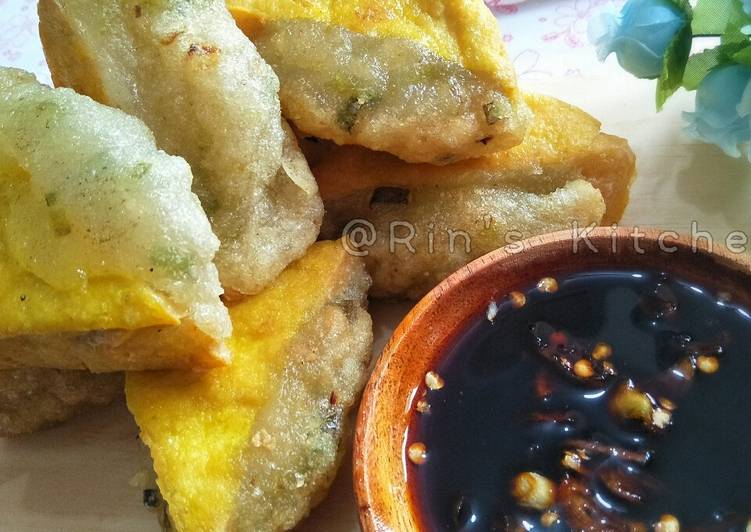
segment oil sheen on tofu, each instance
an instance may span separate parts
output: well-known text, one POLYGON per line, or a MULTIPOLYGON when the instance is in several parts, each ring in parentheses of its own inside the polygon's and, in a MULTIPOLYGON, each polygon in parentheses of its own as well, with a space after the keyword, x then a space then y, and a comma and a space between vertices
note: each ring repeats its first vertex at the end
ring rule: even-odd
MULTIPOLYGON (((156 150, 152 135, 141 122, 67 90, 54 90, 40 84, 29 74, 14 69, 0 69, 0 310, 0 346, 3 356, 26 349, 32 354, 31 344, 13 339, 33 336, 35 348, 42 349, 42 335, 111 330, 131 331, 155 326, 175 327, 184 320, 218 345, 231 329, 226 310, 221 304, 218 273, 211 260, 219 245, 196 196, 190 192, 191 172, 185 161, 156 150)), ((74 353, 69 354, 71 369, 82 369, 87 366, 76 362, 74 353)), ((100 363, 97 368, 112 371, 120 368, 100 363)))
POLYGON ((360 260, 347 254, 339 242, 315 243, 304 258, 291 265, 267 290, 229 307, 235 332, 229 342, 234 364, 202 373, 180 372, 129 373, 126 380, 127 403, 140 427, 142 438, 151 450, 158 483, 177 531, 232 530, 272 531, 292 528, 325 494, 338 464, 349 412, 363 385, 372 337, 370 318, 364 307, 369 279, 360 260))
POLYGON ((271 64, 281 81, 280 95, 284 114, 303 132, 343 144, 359 144, 375 150, 388 151, 409 162, 447 163, 508 148, 521 142, 531 117, 518 91, 513 70, 505 52, 497 21, 481 0, 358 0, 354 1, 228 0, 228 6, 243 30, 254 41, 264 59, 271 64))
POLYGON ((73 264, 67 269, 50 255, 56 241, 65 240, 72 230, 65 207, 56 204, 54 193, 41 194, 30 175, 5 153, 0 152, 0 309, 0 336, 96 329, 118 328, 133 329, 158 325, 179 323, 179 318, 164 298, 143 282, 115 275, 89 278, 80 266, 73 264))

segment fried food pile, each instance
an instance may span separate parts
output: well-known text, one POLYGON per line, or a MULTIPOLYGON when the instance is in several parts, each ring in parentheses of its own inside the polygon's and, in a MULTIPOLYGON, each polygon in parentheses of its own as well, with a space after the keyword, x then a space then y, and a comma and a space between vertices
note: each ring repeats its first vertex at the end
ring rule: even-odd
POLYGON ((14 69, 0 68, 0 272, 0 368, 35 367, 105 371, 206 367, 226 364, 231 357, 223 342, 230 332, 229 314, 219 299, 221 289, 213 260, 218 244, 198 199, 190 190, 191 172, 185 161, 157 150, 153 136, 140 120, 98 104, 67 89, 51 89, 38 83, 33 76, 14 69))
POLYGON ((581 231, 591 224, 608 225, 619 221, 628 201, 629 190, 635 171, 635 158, 625 140, 601 132, 599 122, 579 109, 550 97, 527 94, 526 103, 536 116, 529 134, 519 146, 489 156, 442 166, 408 164, 391 155, 358 147, 337 147, 317 141, 304 141, 312 153, 311 162, 326 208, 322 236, 333 238, 349 231, 357 238, 351 245, 366 243, 361 250, 373 278, 372 296, 419 298, 461 266, 499 247, 536 235, 578 226, 581 231), (369 233, 358 235, 365 228, 369 233))
POLYGON ((494 16, 480 0, 374 0, 324 1, 228 0, 228 6, 242 29, 254 41, 264 59, 273 67, 281 82, 280 98, 285 116, 302 132, 342 144, 357 144, 376 150, 391 152, 406 161, 442 164, 488 154, 520 144, 532 118, 516 85, 515 75, 494 16))
POLYGON ((315 0, 120 0, 39 0, 40 32, 56 89, 43 86, 27 73, 0 67, 0 436, 20 435, 64 421, 81 410, 113 401, 123 392, 152 456, 158 485, 177 531, 276 531, 293 529, 325 495, 350 439, 352 412, 366 380, 372 340, 366 295, 399 298, 421 296, 457 268, 495 248, 549 231, 618 221, 626 206, 635 160, 625 140, 602 133, 600 123, 582 111, 552 98, 520 93, 495 18, 480 0, 358 0, 330 2, 315 0))
POLYGON ((55 85, 69 87, 100 102, 120 109, 143 120, 153 131, 159 148, 185 158, 194 172, 194 190, 201 202, 221 243, 216 262, 226 294, 236 297, 258 293, 316 240, 323 211, 316 184, 288 126, 280 116, 279 80, 251 43, 236 26, 223 4, 217 1, 177 1, 41 0, 39 4, 40 32, 55 85))
POLYGON ((160 490, 170 506, 170 514, 177 530, 236 530, 271 531, 292 528, 327 490, 344 449, 343 438, 351 420, 349 414, 364 383, 365 370, 369 361, 372 330, 370 318, 364 307, 370 281, 360 260, 347 254, 339 242, 320 242, 302 259, 288 268, 266 291, 229 307, 235 332, 229 342, 234 355, 233 365, 198 374, 178 371, 128 373, 126 388, 128 405, 141 428, 143 440, 151 449, 160 490))

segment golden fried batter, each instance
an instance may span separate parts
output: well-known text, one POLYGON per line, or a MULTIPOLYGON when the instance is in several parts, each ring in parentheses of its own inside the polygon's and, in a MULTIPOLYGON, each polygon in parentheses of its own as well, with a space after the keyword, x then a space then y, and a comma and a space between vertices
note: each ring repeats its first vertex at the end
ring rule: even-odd
POLYGON ((212 367, 225 364, 229 356, 223 340, 230 335, 229 315, 219 299, 221 292, 217 271, 212 261, 219 244, 197 198, 190 190, 192 175, 185 161, 156 150, 153 137, 141 121, 65 89, 54 90, 38 83, 33 76, 19 70, 0 68, 0 368, 41 367, 60 369, 88 369, 99 372, 130 369, 212 367))
POLYGON ((339 237, 345 229, 353 232, 354 240, 366 243, 362 251, 375 284, 370 294, 378 297, 420 297, 449 274, 468 262, 492 250, 526 237, 571 227, 576 221, 581 229, 593 223, 609 224, 620 220, 628 200, 629 190, 635 171, 634 156, 625 140, 601 133, 599 122, 579 109, 549 97, 527 96, 526 101, 537 117, 530 134, 522 144, 510 150, 486 157, 441 167, 407 164, 392 156, 358 147, 336 147, 311 139, 305 140, 317 160, 313 167, 326 207, 326 215, 322 232, 324 238, 339 237))
POLYGON ((229 307, 235 331, 230 343, 234 361, 232 366, 202 373, 178 372, 129 373, 127 377, 126 392, 128 404, 141 429, 142 438, 151 450, 158 483, 177 531, 222 530, 265 532, 291 529, 324 497, 339 464, 350 422, 350 411, 356 402, 365 379, 372 338, 371 320, 365 309, 366 292, 370 283, 362 261, 347 254, 339 242, 321 242, 312 247, 306 256, 290 266, 267 290, 229 307))
POLYGON ((395 154, 406 161, 440 164, 488 154, 520 144, 531 117, 518 91, 513 68, 506 54, 496 19, 481 0, 227 0, 227 4, 240 25, 282 81, 280 95, 284 115, 303 132, 343 144, 355 144, 395 154))

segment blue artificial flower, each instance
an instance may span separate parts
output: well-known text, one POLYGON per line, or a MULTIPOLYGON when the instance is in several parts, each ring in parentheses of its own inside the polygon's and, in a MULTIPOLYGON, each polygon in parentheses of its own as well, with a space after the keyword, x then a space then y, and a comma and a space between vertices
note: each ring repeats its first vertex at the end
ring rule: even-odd
POLYGON ((742 155, 741 149, 745 149, 747 157, 751 160, 748 143, 751 142, 751 67, 734 64, 714 69, 706 76, 697 89, 695 113, 684 113, 684 118, 687 122, 686 131, 695 138, 718 146, 729 156, 738 157, 742 155))
POLYGON ((638 78, 653 79, 659 78, 662 73, 664 56, 668 48, 678 34, 689 22, 686 13, 669 0, 629 0, 624 6, 620 14, 603 13, 591 21, 588 30, 590 39, 597 48, 599 58, 602 62, 609 55, 615 51, 620 65, 638 78))

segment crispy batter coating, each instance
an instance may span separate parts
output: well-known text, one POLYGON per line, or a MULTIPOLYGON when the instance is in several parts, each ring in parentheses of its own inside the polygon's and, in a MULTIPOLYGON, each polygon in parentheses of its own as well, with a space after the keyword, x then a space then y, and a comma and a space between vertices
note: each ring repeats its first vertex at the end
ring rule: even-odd
POLYGON ((322 233, 324 238, 338 237, 346 227, 359 243, 365 241, 366 261, 374 282, 371 296, 419 298, 449 274, 468 262, 492 250, 522 238, 555 230, 570 229, 575 220, 581 229, 592 223, 614 223, 620 219, 628 201, 629 190, 635 171, 634 156, 625 140, 601 133, 599 122, 579 109, 554 99, 541 96, 527 96, 527 102, 537 118, 527 139, 516 148, 487 157, 441 167, 407 164, 394 157, 357 147, 337 147, 307 140, 317 162, 313 167, 327 210, 322 233), (365 220, 375 228, 375 241, 370 226, 362 223, 347 225, 354 220, 365 220))
POLYGON ((65 421, 80 411, 93 406, 108 404, 123 392, 123 375, 119 373, 95 375, 85 371, 70 371, 50 369, 27 368, 23 369, 0 371, 0 437, 13 436, 32 432, 51 425, 65 421))
MULTIPOLYGON (((605 210, 605 204, 599 191, 583 179, 576 179, 550 192, 542 193, 511 187, 482 186, 421 188, 417 189, 391 189, 399 196, 394 203, 388 195, 383 202, 376 196, 384 190, 347 199, 352 203, 327 204, 327 219, 324 224, 324 235, 340 234, 351 220, 366 220, 368 235, 372 228, 377 240, 357 251, 361 236, 353 232, 351 248, 355 252, 367 252, 366 260, 374 283, 372 293, 373 297, 404 297, 417 299, 463 265, 495 249, 530 236, 570 228, 575 220, 583 227, 600 222, 605 210)), ((351 231, 365 226, 356 221, 347 228, 351 231)))
POLYGON ((281 118, 278 78, 238 28, 221 0, 176 0, 111 2, 104 0, 42 0, 39 4, 40 32, 55 85, 67 86, 142 119, 154 131, 159 147, 188 160, 195 176, 194 187, 222 244, 216 260, 223 286, 230 296, 257 293, 280 273, 287 264, 303 255, 308 246, 316 239, 322 215, 322 207, 313 178, 288 128, 281 118))
POLYGON ((102 371, 197 366, 210 367, 227 363, 224 341, 231 329, 227 309, 221 304, 218 274, 212 260, 219 244, 197 198, 190 190, 192 175, 185 161, 156 150, 153 137, 142 122, 67 89, 54 90, 38 83, 32 75, 13 69, 0 69, 0 311, 0 368, 34 366, 102 371), (178 338, 184 344, 176 351, 167 349, 178 338))
POLYGON ((227 4, 240 25, 282 81, 280 95, 284 115, 303 132, 343 144, 355 144, 397 155, 405 161, 439 164, 486 155, 521 143, 531 117, 516 87, 515 73, 507 57, 495 18, 481 0, 360 0, 344 2, 312 1, 228 0, 227 4))
POLYGON ((347 254, 339 242, 321 242, 312 247, 307 255, 290 266, 265 291, 229 307, 235 331, 232 339, 233 365, 204 373, 176 372, 128 373, 126 389, 128 404, 141 429, 142 439, 151 450, 158 483, 176 530, 224 530, 266 532, 291 529, 324 497, 339 464, 350 426, 350 413, 364 384, 372 339, 371 320, 365 308, 369 279, 361 260, 347 254))

